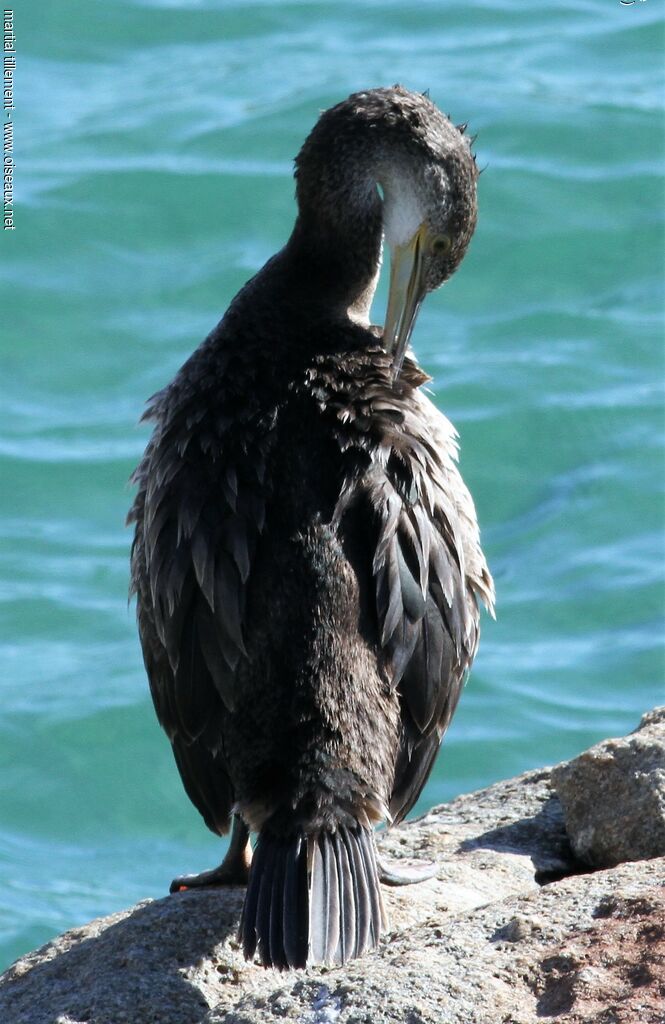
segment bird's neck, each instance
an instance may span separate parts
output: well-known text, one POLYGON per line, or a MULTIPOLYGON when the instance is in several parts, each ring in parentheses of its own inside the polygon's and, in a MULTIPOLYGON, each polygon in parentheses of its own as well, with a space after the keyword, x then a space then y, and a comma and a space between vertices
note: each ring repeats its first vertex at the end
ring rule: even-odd
POLYGON ((368 322, 369 311, 380 271, 382 244, 382 202, 373 179, 362 182, 346 182, 343 177, 333 182, 322 180, 313 196, 299 194, 299 214, 286 250, 298 270, 300 282, 312 296, 320 296, 330 308, 360 322, 368 322))

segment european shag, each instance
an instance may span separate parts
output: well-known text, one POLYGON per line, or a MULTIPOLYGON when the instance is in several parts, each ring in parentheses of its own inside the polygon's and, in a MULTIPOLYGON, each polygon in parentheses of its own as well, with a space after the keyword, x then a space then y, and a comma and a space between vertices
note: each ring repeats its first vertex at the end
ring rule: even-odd
POLYGON ((377 945, 385 921, 373 835, 374 824, 401 822, 423 789, 477 648, 479 628, 478 598, 492 611, 493 583, 482 552, 474 505, 458 471, 456 431, 421 389, 429 378, 406 351, 421 301, 459 267, 475 226, 477 170, 469 139, 425 97, 394 86, 355 94, 322 114, 296 159, 298 217, 288 243, 239 291, 222 320, 146 410, 155 430, 133 478, 139 489, 129 517, 135 524, 131 572, 144 658, 158 719, 169 737, 185 789, 211 830, 223 835, 234 821, 230 851, 216 870, 174 880, 172 890, 210 884, 248 884, 239 934, 246 956, 281 969, 319 962, 343 962, 377 945), (384 238, 392 260, 385 329, 369 326, 369 310, 378 277, 384 238), (252 855, 249 832, 259 834, 252 855))

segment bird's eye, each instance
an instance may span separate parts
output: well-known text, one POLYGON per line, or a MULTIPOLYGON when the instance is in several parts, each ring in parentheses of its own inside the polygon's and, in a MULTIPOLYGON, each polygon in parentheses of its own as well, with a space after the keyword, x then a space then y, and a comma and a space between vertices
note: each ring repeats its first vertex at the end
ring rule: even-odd
POLYGON ((440 235, 433 238, 430 246, 432 254, 439 256, 443 256, 450 250, 452 242, 450 236, 446 235, 440 235))

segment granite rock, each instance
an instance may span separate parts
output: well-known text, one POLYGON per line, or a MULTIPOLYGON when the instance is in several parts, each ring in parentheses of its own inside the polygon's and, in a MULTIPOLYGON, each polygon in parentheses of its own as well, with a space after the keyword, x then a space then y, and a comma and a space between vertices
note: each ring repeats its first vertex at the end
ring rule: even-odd
POLYGON ((272 1024, 287 1022, 306 1024, 533 1024, 544 1019, 572 1024, 663 1024, 665 1000, 665 858, 654 859, 584 874, 570 847, 550 769, 528 773, 436 808, 417 821, 382 834, 378 842, 385 859, 413 858, 436 860, 438 877, 403 889, 385 890, 391 925, 378 950, 342 967, 319 967, 281 974, 245 963, 235 937, 243 896, 241 888, 188 892, 145 903, 68 932, 18 961, 0 978, 0 1021, 6 1024, 272 1024))
POLYGON ((589 749, 576 758, 555 768, 552 775, 554 787, 563 809, 566 828, 575 856, 590 867, 609 867, 620 863, 665 855, 665 706, 649 712, 643 717, 637 730, 626 737, 606 740, 589 749))

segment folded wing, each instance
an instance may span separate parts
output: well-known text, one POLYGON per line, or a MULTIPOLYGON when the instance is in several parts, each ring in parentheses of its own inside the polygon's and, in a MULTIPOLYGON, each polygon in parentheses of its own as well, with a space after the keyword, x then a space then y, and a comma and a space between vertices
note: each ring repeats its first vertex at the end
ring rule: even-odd
POLYGON ((246 652, 243 631, 247 581, 264 517, 263 477, 265 462, 262 441, 252 442, 251 423, 243 435, 243 451, 235 451, 227 430, 229 419, 219 412, 220 402, 191 401, 186 388, 182 394, 170 388, 156 395, 145 417, 157 420, 155 432, 134 477, 139 489, 128 519, 136 524, 132 553, 132 589, 136 593, 139 632, 157 716, 171 741, 186 791, 212 830, 225 833, 234 799, 221 747, 222 719, 234 709, 238 667, 246 652))

